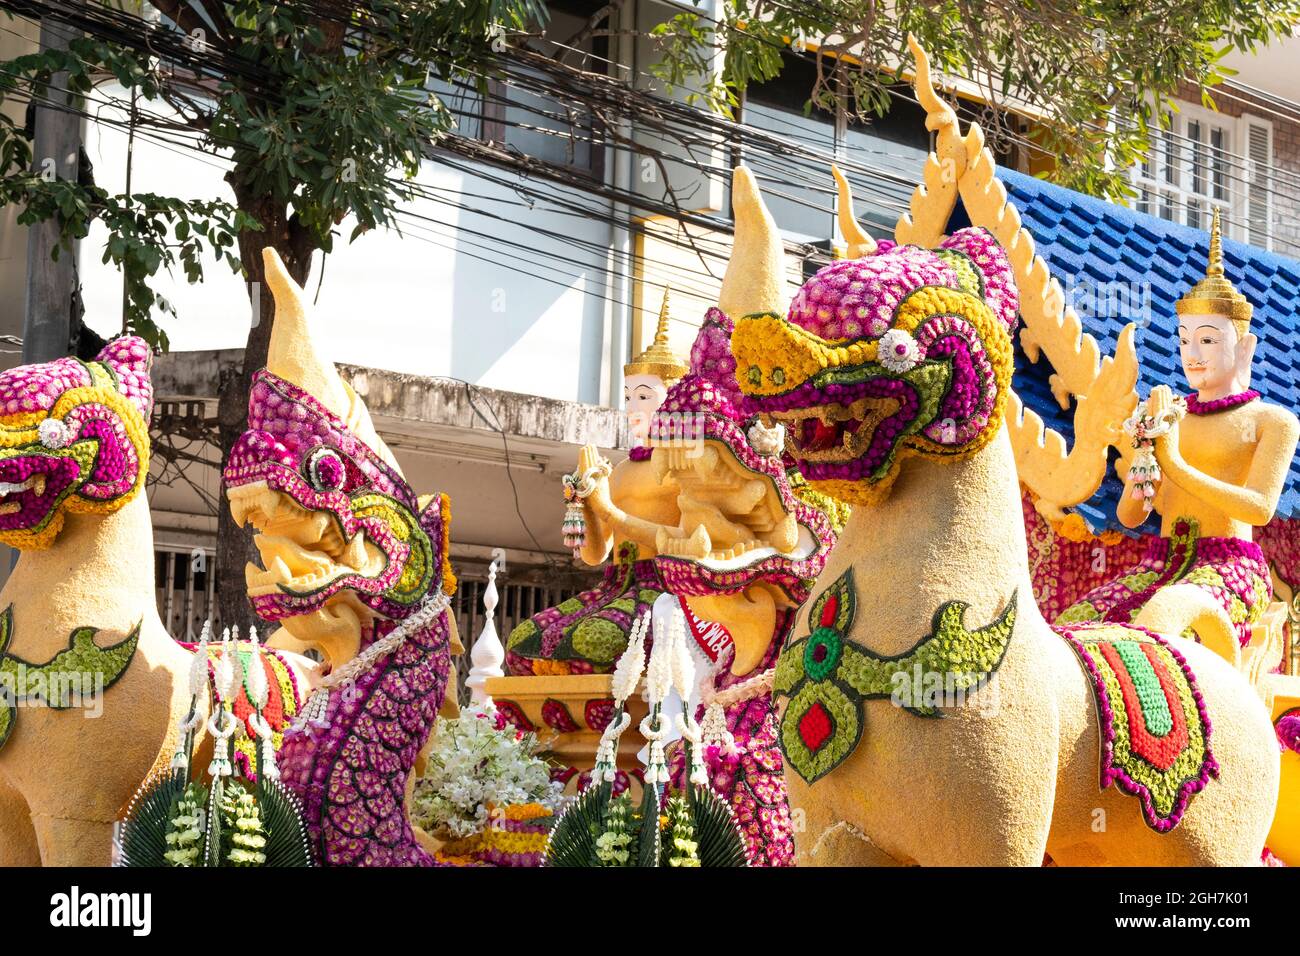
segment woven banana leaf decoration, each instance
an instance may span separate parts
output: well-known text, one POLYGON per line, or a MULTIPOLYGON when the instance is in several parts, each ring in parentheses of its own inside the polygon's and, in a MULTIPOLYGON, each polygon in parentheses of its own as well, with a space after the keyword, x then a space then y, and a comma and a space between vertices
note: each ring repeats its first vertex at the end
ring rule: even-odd
MULTIPOLYGON (((545 865, 552 867, 653 866, 667 865, 672 849, 661 832, 658 795, 653 795, 634 808, 626 796, 611 797, 605 788, 590 787, 562 815, 551 832, 545 865), (603 861, 598 854, 601 837, 611 831, 611 817, 627 817, 625 831, 631 838, 625 847, 626 859, 623 863, 603 861), (646 806, 655 808, 653 817, 646 814, 646 806)), ((744 843, 728 803, 709 788, 692 787, 688 801, 698 865, 702 867, 746 867, 747 861, 744 843)), ((662 802, 666 806, 671 799, 682 799, 666 793, 662 802)))

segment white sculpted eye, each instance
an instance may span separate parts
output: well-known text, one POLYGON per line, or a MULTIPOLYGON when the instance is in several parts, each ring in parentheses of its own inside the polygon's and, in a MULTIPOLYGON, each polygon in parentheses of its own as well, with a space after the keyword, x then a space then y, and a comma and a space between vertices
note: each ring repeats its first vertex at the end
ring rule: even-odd
POLYGON ((42 445, 51 450, 62 449, 70 443, 72 437, 70 429, 61 419, 53 418, 48 418, 40 422, 38 429, 38 438, 42 445))
POLYGON ((313 451, 308 460, 306 468, 308 481, 317 491, 326 492, 337 490, 343 486, 346 475, 346 469, 340 456, 331 449, 320 447, 313 451))

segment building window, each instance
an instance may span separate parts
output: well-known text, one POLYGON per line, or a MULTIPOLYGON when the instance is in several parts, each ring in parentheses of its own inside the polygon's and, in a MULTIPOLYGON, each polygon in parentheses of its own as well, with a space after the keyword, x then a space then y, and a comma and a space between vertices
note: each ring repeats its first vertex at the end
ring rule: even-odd
MULTIPOLYGON (((603 178, 603 128, 592 112, 578 100, 556 97, 548 91, 548 77, 540 71, 515 62, 506 64, 503 75, 486 78, 485 92, 478 87, 477 77, 431 78, 427 87, 442 100, 455 119, 455 131, 461 136, 501 146, 512 152, 597 179, 603 178)), ((544 35, 528 41, 529 50, 552 58, 567 47, 562 44, 581 29, 586 18, 553 8, 544 35)), ((597 72, 604 66, 607 43, 603 37, 585 39, 573 50, 569 63, 597 72)))
POLYGON ((1268 122, 1248 115, 1236 119, 1183 103, 1178 114, 1168 114, 1168 129, 1155 132, 1147 156, 1134 170, 1137 210, 1198 229, 1208 229, 1214 208, 1220 209, 1226 235, 1268 249, 1271 242, 1269 198, 1272 130, 1268 122))

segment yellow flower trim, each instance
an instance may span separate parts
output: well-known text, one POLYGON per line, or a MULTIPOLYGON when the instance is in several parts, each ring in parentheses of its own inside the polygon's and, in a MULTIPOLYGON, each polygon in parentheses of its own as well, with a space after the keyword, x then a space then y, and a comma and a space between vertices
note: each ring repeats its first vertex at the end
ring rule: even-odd
POLYGON ((533 803, 507 805, 504 810, 505 817, 510 820, 519 821, 551 816, 552 812, 540 803, 532 802, 533 803))
POLYGON ((747 394, 759 396, 780 394, 790 391, 825 368, 843 365, 850 366, 876 361, 879 346, 875 340, 862 340, 851 342, 826 340, 772 313, 758 313, 746 316, 736 325, 738 334, 743 323, 745 334, 733 336, 732 344, 737 363, 735 373, 739 384, 747 394))
POLYGON ((458 583, 451 564, 450 557, 451 546, 450 531, 452 517, 450 499, 448 495, 439 493, 442 536, 441 546, 442 566, 442 586, 444 593, 451 596, 455 593, 458 583))

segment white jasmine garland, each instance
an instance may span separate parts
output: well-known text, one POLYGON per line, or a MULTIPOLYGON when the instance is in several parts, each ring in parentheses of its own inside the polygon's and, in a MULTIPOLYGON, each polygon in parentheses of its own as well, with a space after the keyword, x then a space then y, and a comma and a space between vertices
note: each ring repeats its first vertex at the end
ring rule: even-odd
POLYGON ((646 670, 646 685, 645 698, 651 706, 662 703, 672 683, 673 650, 677 628, 685 623, 678 613, 666 621, 660 615, 654 619, 655 638, 646 670))
POLYGON ((679 605, 674 611, 671 630, 672 643, 671 660, 672 684, 684 704, 690 700, 695 683, 695 663, 688 648, 684 614, 679 605))
POLYGON ((248 671, 247 684, 249 701, 259 711, 266 705, 269 695, 269 686, 262 660, 262 648, 256 642, 256 636, 254 632, 249 635, 253 641, 253 652, 248 671))
POLYGON ((648 628, 650 613, 646 612, 634 624, 630 634, 627 647, 618 660, 612 679, 612 694, 616 704, 623 704, 634 692, 645 665, 645 639, 648 628))
POLYGON ((916 366, 921 358, 919 345, 910 333, 903 329, 894 328, 885 332, 878 341, 877 362, 888 370, 896 374, 903 374, 916 366))

